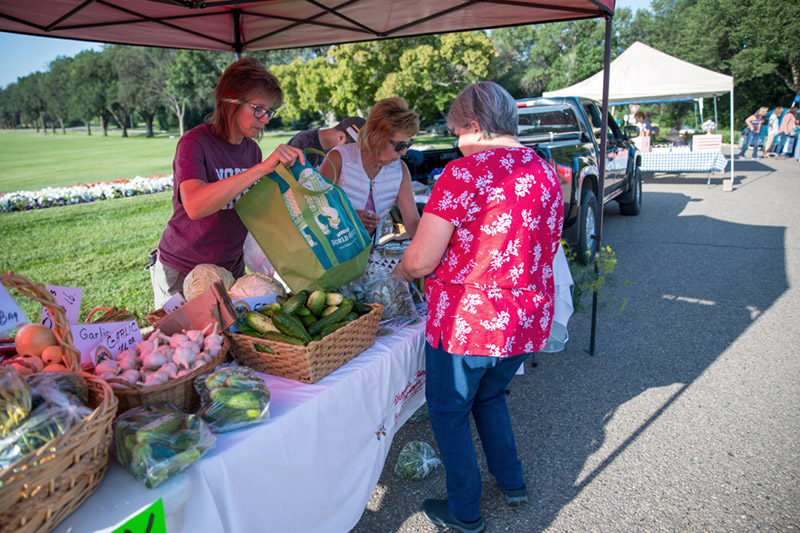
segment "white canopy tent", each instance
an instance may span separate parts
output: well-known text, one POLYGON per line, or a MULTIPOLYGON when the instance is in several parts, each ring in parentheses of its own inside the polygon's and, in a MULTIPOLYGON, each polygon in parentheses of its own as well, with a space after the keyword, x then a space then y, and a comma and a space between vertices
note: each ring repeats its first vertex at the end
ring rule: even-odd
MULTIPOLYGON (((734 137, 733 108, 733 78, 684 61, 657 50, 637 41, 610 63, 610 81, 608 93, 608 105, 619 105, 631 103, 665 102, 714 97, 727 93, 730 93, 731 117, 731 167, 730 186, 725 189, 732 189, 733 181, 733 141, 734 137)), ((543 97, 578 96, 601 100, 603 93, 603 70, 572 86, 557 90, 544 92, 543 97)))

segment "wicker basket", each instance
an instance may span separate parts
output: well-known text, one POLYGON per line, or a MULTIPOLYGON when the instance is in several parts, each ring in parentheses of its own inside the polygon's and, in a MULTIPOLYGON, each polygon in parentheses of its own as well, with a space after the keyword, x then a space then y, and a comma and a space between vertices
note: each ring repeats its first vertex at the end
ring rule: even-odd
POLYGON ((318 341, 313 342, 306 346, 296 346, 248 336, 238 333, 226 333, 231 339, 231 354, 238 363, 252 368, 256 371, 309 383, 315 383, 371 346, 374 342, 383 308, 381 304, 371 304, 372 311, 318 341), (254 344, 266 345, 273 350, 274 354, 260 352, 255 349, 254 344))
MULTIPOLYGON (((100 378, 90 374, 78 372, 87 382, 92 413, 59 437, 19 459, 0 473, 0 531, 31 532, 50 531, 78 507, 99 487, 109 464, 109 448, 112 436, 112 425, 118 403, 109 385, 100 378)), ((3 285, 42 303, 49 311, 54 323, 53 329, 71 368, 80 368, 80 354, 72 344, 72 337, 62 309, 43 285, 35 285, 22 276, 10 273, 0 277, 3 285)))
POLYGON ((112 389, 119 402, 119 412, 122 413, 134 407, 153 404, 164 401, 187 413, 192 413, 200 407, 200 398, 193 386, 194 378, 200 374, 209 373, 217 366, 224 362, 229 352, 230 344, 228 337, 223 335, 223 345, 219 353, 208 363, 179 378, 172 379, 163 384, 150 386, 132 385, 120 379, 112 379, 108 382, 115 384, 112 389))

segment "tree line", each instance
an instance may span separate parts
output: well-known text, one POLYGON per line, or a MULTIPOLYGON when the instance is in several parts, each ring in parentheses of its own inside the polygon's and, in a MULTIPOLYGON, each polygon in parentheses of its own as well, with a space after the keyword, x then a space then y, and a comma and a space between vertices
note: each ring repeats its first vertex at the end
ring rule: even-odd
MULTIPOLYGON (((532 97, 579 82, 602 69, 605 23, 601 20, 582 20, 498 29, 373 41, 323 47, 247 53, 260 59, 281 80, 285 102, 272 126, 291 129, 330 124, 347 115, 365 116, 376 99, 392 96, 404 97, 420 115, 423 125, 444 117, 451 102, 465 85, 490 78, 505 86, 516 98, 532 97)), ((72 57, 58 56, 45 72, 35 72, 0 90, 0 127, 65 130, 67 126, 83 125, 91 135, 91 124, 99 124, 105 136, 113 123, 127 136, 128 127, 144 124, 148 136, 153 136, 156 122, 164 129, 183 131, 200 123, 213 106, 213 91, 221 72, 235 59, 231 53, 109 45, 98 51, 87 50, 72 57)), ((800 15, 797 2, 775 2, 771 0, 652 0, 651 11, 618 8, 613 19, 612 60, 636 40, 693 64, 734 76, 737 124, 761 106, 787 105, 800 91, 800 43, 796 36, 800 15)), ((651 104, 652 110, 668 121, 691 114, 692 103, 651 104)), ((720 123, 726 123, 730 115, 727 97, 719 100, 720 123)))

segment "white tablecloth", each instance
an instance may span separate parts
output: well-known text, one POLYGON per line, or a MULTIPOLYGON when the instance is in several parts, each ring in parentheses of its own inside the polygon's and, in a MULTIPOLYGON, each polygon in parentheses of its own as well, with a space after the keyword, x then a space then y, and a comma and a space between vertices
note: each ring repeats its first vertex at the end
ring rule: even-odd
POLYGON ((725 157, 721 152, 709 151, 700 151, 696 152, 653 152, 641 154, 641 171, 662 172, 723 172, 728 163, 725 157))
MULTIPOLYGON (((149 492, 153 501, 163 497, 168 524, 180 524, 180 531, 242 532, 247 531, 282 532, 347 532, 358 522, 382 472, 394 434, 424 402, 424 322, 400 330, 390 336, 377 338, 375 345, 317 383, 312 385, 265 374, 265 381, 271 392, 270 419, 261 425, 219 435, 216 448, 178 477, 149 492)), ((130 476, 113 460, 110 470, 100 487, 79 509, 58 526, 57 531, 84 532, 111 529, 144 505, 148 491, 130 476)))

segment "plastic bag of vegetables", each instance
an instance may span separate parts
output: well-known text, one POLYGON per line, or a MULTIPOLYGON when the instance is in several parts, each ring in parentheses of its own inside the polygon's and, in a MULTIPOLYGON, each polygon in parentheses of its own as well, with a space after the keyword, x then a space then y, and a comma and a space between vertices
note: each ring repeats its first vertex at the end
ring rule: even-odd
POLYGON ((4 469, 18 459, 44 445, 64 433, 91 413, 92 409, 82 404, 75 395, 60 392, 37 406, 10 432, 0 442, 0 469, 4 469))
POLYGON ((261 422, 269 417, 270 392, 259 375, 250 368, 238 366, 228 366, 209 374, 196 377, 194 383, 195 388, 201 397, 201 406, 197 414, 217 433, 230 431, 261 422))
POLYGON ((172 474, 183 471, 196 461, 208 450, 215 446, 216 438, 204 421, 195 415, 187 415, 165 401, 157 404, 133 408, 120 415, 113 423, 116 456, 125 469, 149 488, 153 488, 161 484, 172 474))
POLYGON ((410 441, 404 446, 399 455, 395 467, 395 472, 406 479, 416 480, 423 479, 437 466, 442 463, 436 456, 434 449, 427 443, 420 441, 410 441))
POLYGON ((339 289, 344 295, 354 300, 367 303, 379 303, 383 305, 383 312, 381 320, 395 319, 414 320, 417 316, 413 297, 408 282, 400 276, 380 271, 376 271, 364 275, 339 289))
POLYGON ((0 438, 3 438, 28 415, 32 407, 32 395, 29 385, 22 376, 16 370, 9 366, 0 366, 0 438))

